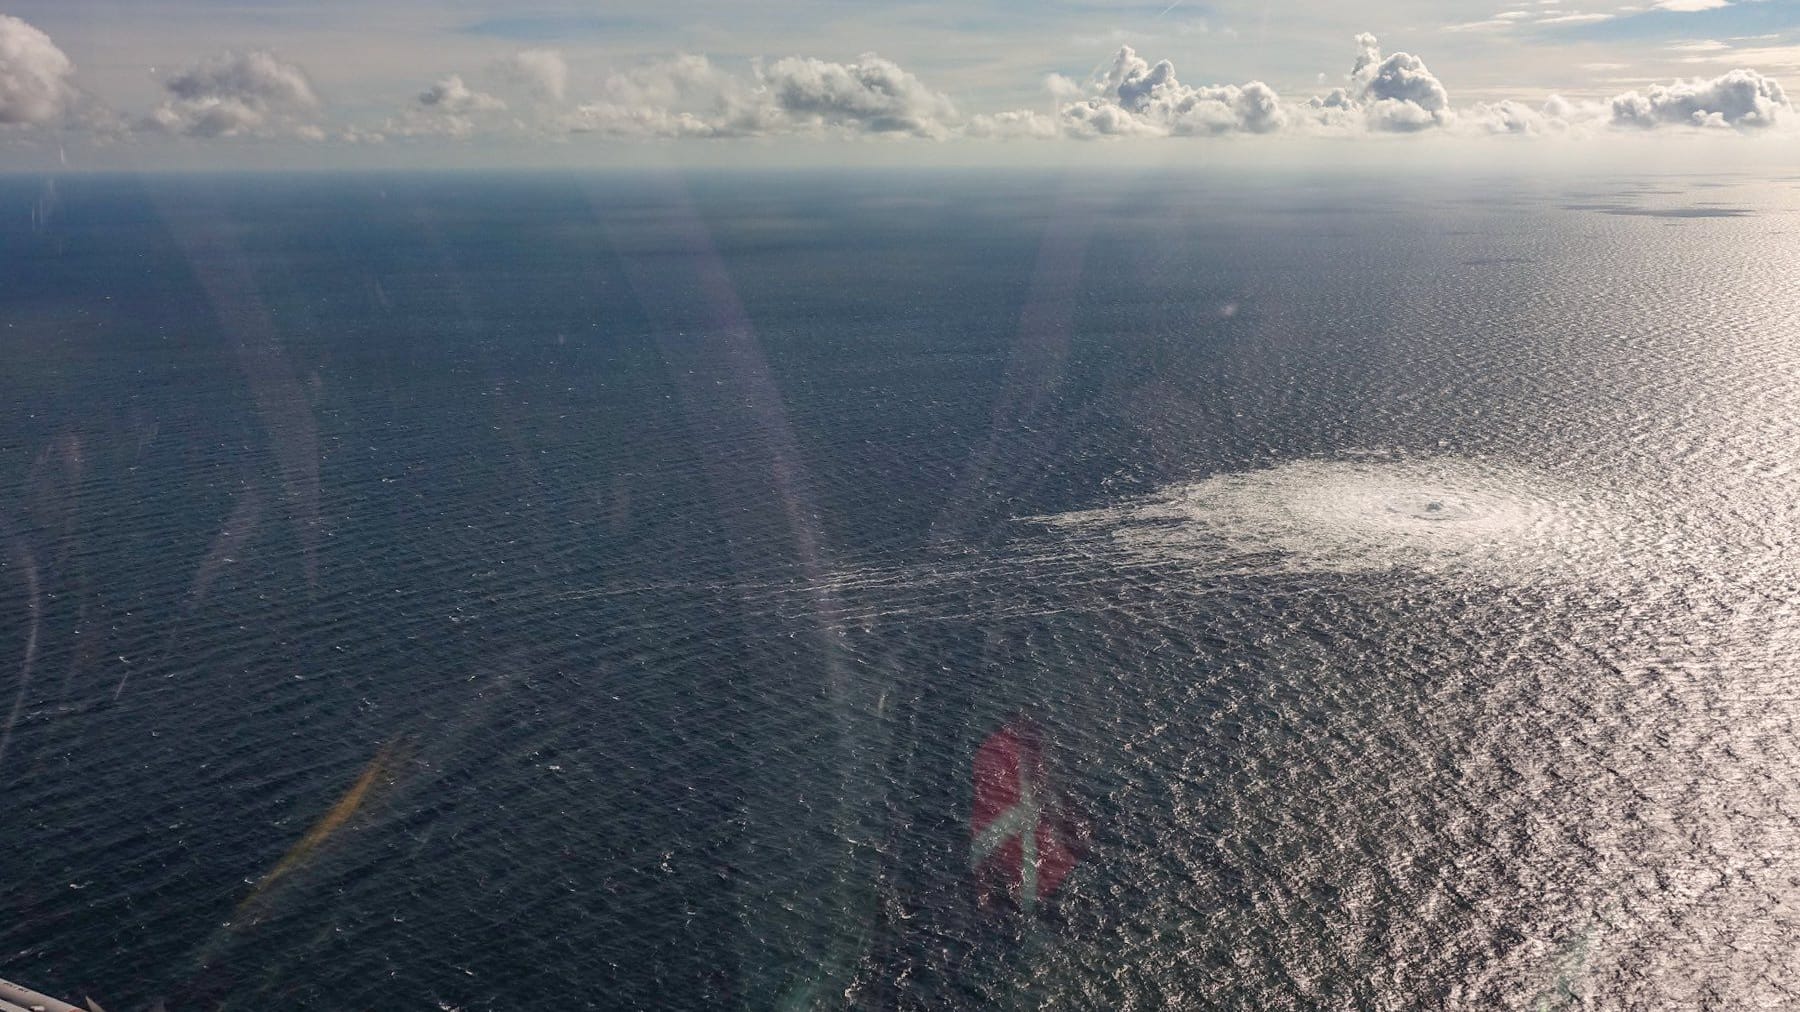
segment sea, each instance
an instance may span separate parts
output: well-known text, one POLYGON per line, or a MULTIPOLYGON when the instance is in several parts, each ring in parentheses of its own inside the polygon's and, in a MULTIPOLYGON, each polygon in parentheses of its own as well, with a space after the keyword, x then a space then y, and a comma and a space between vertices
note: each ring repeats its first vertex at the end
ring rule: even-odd
POLYGON ((1800 176, 1292 169, 996 170, 9 176, 0 181, 0 977, 112 1012, 159 1009, 1798 1009, 1800 992, 1800 176), (1026 799, 1005 846, 985 847, 978 808, 1026 799))

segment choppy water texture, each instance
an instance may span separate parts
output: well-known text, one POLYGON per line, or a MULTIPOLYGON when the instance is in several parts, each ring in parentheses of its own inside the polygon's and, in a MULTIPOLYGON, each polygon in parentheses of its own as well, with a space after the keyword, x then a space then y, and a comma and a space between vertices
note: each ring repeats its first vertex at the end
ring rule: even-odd
POLYGON ((1335 178, 866 176, 804 179, 320 178, 11 181, 0 186, 0 716, 0 975, 117 1009, 835 1007, 1746 1009, 1800 1007, 1800 588, 1799 188, 1775 179, 1375 181, 1335 178), (1040 728, 1048 773, 1087 849, 1067 881, 1030 916, 988 901, 968 867, 973 752, 998 727, 1027 719, 1040 728))

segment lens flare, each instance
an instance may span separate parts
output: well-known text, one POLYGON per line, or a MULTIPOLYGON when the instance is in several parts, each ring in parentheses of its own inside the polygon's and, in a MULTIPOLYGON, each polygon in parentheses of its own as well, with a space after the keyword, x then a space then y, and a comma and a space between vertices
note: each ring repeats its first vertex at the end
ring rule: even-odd
POLYGON ((381 749, 347 791, 308 831, 258 883, 253 890, 238 907, 239 916, 252 909, 285 877, 307 864, 318 851, 357 813, 372 790, 397 764, 397 751, 395 745, 387 745, 381 749))

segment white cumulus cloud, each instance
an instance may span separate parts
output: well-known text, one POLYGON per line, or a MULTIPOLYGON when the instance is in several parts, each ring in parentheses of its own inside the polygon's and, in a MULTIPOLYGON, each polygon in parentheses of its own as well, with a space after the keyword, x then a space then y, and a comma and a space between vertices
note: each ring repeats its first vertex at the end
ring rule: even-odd
POLYGON ((866 53, 856 63, 839 63, 810 58, 791 57, 775 61, 758 72, 760 86, 791 127, 833 127, 861 133, 902 134, 931 138, 946 137, 958 113, 948 97, 927 87, 920 79, 891 61, 866 53))
POLYGON ((506 109, 505 103, 492 95, 470 89, 459 75, 453 74, 440 80, 418 95, 417 100, 420 107, 453 115, 506 109))
POLYGON ((1364 33, 1356 37, 1359 51, 1351 73, 1348 94, 1362 112, 1367 126, 1372 130, 1408 132, 1444 125, 1451 115, 1448 91, 1418 56, 1399 51, 1384 58, 1375 35, 1364 33))
POLYGON ((1781 111, 1792 108, 1779 82, 1750 69, 1737 69, 1712 79, 1678 80, 1668 85, 1654 85, 1645 93, 1631 91, 1611 100, 1612 120, 1616 125, 1648 128, 1670 124, 1710 127, 1765 128, 1774 125, 1781 111))
POLYGON ((1416 132, 1449 125, 1454 118, 1447 89, 1419 57, 1403 51, 1384 56, 1374 35, 1365 33, 1356 36, 1358 52, 1346 85, 1311 99, 1307 111, 1312 124, 1339 131, 1416 132))
MULTIPOLYGON (((1269 133, 1280 129, 1287 121, 1277 92, 1260 81, 1236 84, 1190 86, 1178 80, 1173 64, 1165 59, 1152 65, 1127 45, 1118 50, 1110 68, 1096 79, 1086 98, 1061 105, 1059 116, 1064 130, 1072 136, 1184 136, 1235 133, 1269 133)), ((1068 90, 1064 79, 1056 79, 1063 91, 1068 90)))
POLYGON ((73 84, 74 64, 44 32, 16 17, 0 15, 0 125, 42 125, 58 122, 74 106, 78 97, 73 84))
POLYGON ((495 96, 470 88, 459 74, 450 74, 416 95, 413 102, 397 117, 383 124, 376 133, 386 136, 405 137, 438 136, 465 138, 476 133, 479 121, 484 115, 504 111, 507 107, 505 102, 495 96))
POLYGON ((295 64, 285 62, 266 50, 232 53, 203 62, 167 80, 163 85, 171 97, 152 111, 145 123, 151 129, 197 137, 226 137, 283 133, 306 138, 322 137, 322 130, 311 121, 321 104, 305 72, 295 64))

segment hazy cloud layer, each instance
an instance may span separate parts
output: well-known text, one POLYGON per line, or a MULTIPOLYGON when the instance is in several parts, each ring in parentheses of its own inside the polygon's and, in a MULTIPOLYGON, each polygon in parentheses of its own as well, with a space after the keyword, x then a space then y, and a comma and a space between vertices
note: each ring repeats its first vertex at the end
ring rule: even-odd
MULTIPOLYGON (((1189 85, 1167 58, 1151 62, 1126 45, 1085 82, 1049 73, 1043 108, 967 113, 948 95, 894 61, 869 52, 849 62, 795 55, 726 69, 702 55, 680 55, 612 70, 576 65, 554 48, 526 48, 477 66, 475 78, 449 72, 418 92, 393 96, 392 114, 358 123, 337 119, 329 135, 343 142, 374 143, 393 137, 510 136, 522 140, 588 133, 625 140, 694 138, 885 137, 924 139, 1168 138, 1289 133, 1410 133, 1447 130, 1461 134, 1592 135, 1611 130, 1731 128, 1761 131, 1778 125, 1791 103, 1777 80, 1751 69, 1656 85, 1601 100, 1493 101, 1453 107, 1449 89, 1419 55, 1383 52, 1375 35, 1355 36, 1356 54, 1342 85, 1304 103, 1286 102, 1265 82, 1189 85)), ((263 49, 208 59, 163 79, 164 99, 134 124, 142 132, 209 138, 248 136, 325 139, 326 109, 304 69, 263 49)), ((110 137, 123 136, 126 121, 106 111, 76 85, 74 63, 45 33, 17 18, 0 15, 0 126, 67 126, 110 137)), ((1506 24, 1525 19, 1504 11, 1493 19, 1506 24)))
POLYGON ((566 60, 560 51, 540 48, 520 51, 499 62, 499 69, 503 77, 526 86, 539 98, 560 103, 566 98, 568 73, 566 60))
POLYGON ((145 126, 160 131, 198 137, 288 134, 315 139, 323 136, 323 131, 312 119, 322 106, 305 72, 296 65, 282 61, 269 51, 230 53, 196 65, 163 82, 170 97, 149 114, 145 126))
POLYGON ((964 132, 967 136, 986 139, 1051 139, 1061 136, 1063 128, 1059 118, 1039 112, 1026 110, 1013 110, 992 114, 979 114, 972 116, 964 126, 964 132))
POLYGON ((1535 106, 1512 100, 1504 100, 1494 103, 1478 103, 1458 113, 1458 123, 1479 132, 1498 134, 1536 135, 1566 133, 1577 130, 1600 119, 1604 115, 1602 107, 1593 104, 1578 105, 1558 96, 1551 96, 1545 103, 1535 106))
POLYGON ((701 56, 686 55, 607 76, 598 98, 581 103, 559 121, 567 130, 627 136, 676 137, 741 137, 795 135, 891 135, 938 139, 950 137, 960 122, 953 102, 895 63, 870 53, 849 64, 796 56, 753 67, 749 76, 729 74, 701 56))
POLYGON ((705 56, 683 55, 606 75, 597 97, 579 103, 553 120, 552 130, 632 138, 716 138, 757 136, 774 132, 778 124, 773 112, 746 81, 718 69, 705 56))

